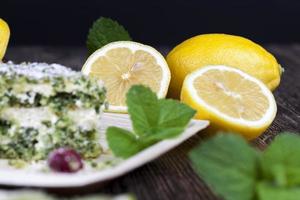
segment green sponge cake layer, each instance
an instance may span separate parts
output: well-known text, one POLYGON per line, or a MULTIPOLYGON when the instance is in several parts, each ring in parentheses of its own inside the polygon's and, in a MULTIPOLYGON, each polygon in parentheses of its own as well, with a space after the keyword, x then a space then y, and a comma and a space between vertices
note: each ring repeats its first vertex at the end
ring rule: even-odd
POLYGON ((0 63, 0 158, 15 159, 36 160, 45 159, 50 151, 59 147, 70 147, 80 152, 83 157, 88 158, 98 157, 101 152, 101 147, 99 143, 99 127, 101 111, 105 103, 105 90, 101 81, 89 78, 79 73, 58 64, 34 63, 24 63, 17 65, 10 63, 0 63))

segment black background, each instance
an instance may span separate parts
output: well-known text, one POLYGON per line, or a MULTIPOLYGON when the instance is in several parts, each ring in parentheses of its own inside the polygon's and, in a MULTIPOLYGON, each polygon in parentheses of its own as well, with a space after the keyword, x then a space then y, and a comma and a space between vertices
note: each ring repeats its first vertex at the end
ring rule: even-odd
POLYGON ((128 29, 134 40, 148 44, 155 45, 167 45, 172 46, 196 34, 219 32, 240 35, 247 37, 257 42, 264 43, 285 43, 300 42, 300 0, 240 0, 169 0, 135 1, 125 0, 121 1, 111 0, 83 0, 79 1, 73 0, 0 0, 0 17, 5 19, 10 25, 12 34, 10 44, 11 45, 85 45, 86 34, 92 22, 100 16, 110 17, 118 21, 128 29))

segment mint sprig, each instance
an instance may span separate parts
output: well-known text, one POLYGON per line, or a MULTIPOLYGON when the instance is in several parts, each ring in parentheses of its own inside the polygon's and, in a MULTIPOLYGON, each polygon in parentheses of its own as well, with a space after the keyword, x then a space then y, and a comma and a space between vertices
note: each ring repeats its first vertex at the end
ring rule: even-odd
POLYGON ((257 151, 253 148, 243 139, 239 136, 231 134, 221 134, 205 142, 201 145, 193 150, 189 155, 194 168, 201 178, 218 194, 226 200, 250 200, 254 199, 263 200, 295 200, 300 198, 300 137, 289 133, 283 133, 277 137, 267 149, 263 152, 257 151))
POLYGON ((100 17, 99 19, 95 21, 89 31, 86 42, 89 53, 90 54, 91 54, 98 49, 107 44, 111 42, 118 41, 125 41, 132 40, 129 34, 122 25, 121 26, 118 22, 111 19, 110 18, 100 17))
POLYGON ((126 100, 130 117, 133 125, 133 132, 123 129, 115 127, 109 127, 106 133, 109 146, 113 153, 118 157, 127 158, 133 155, 155 143, 161 140, 178 136, 184 130, 188 123, 195 114, 195 110, 186 105, 175 100, 165 99, 158 99, 156 95, 150 88, 141 85, 137 85, 131 87, 126 96, 126 100))
POLYGON ((296 185, 300 185, 300 137, 294 134, 282 134, 274 139, 274 140, 271 144, 266 150, 263 154, 261 161, 262 172, 267 179, 272 179, 274 183, 279 186, 286 187, 296 185))
POLYGON ((257 156, 257 152, 253 149, 239 136, 222 134, 205 142, 190 153, 190 157, 197 172, 214 190, 217 193, 229 200, 251 200, 253 197, 257 173, 256 166, 257 156))

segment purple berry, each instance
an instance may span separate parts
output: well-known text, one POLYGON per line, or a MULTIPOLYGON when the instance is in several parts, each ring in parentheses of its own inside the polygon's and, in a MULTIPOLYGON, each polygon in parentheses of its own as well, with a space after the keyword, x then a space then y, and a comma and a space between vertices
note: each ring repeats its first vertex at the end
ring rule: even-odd
POLYGON ((48 164, 50 168, 54 171, 59 172, 71 173, 76 172, 83 168, 83 163, 80 155, 75 150, 67 148, 60 148, 51 152, 49 156, 48 157, 48 164))

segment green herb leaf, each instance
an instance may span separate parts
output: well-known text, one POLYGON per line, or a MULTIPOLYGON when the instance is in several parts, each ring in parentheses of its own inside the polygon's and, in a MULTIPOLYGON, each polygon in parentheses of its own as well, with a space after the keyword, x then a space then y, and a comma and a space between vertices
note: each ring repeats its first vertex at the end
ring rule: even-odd
POLYGON ((215 192, 223 197, 227 200, 250 200, 254 197, 257 172, 257 162, 259 159, 257 152, 247 144, 245 140, 239 136, 230 134, 221 134, 205 142, 191 152, 190 156, 193 166, 197 172, 215 192))
POLYGON ((182 132, 188 123, 195 114, 195 110, 184 104, 174 100, 158 99, 156 95, 150 88, 141 85, 137 85, 131 87, 127 94, 127 101, 128 111, 132 121, 134 133, 118 128, 109 128, 107 131, 107 138, 110 148, 116 156, 127 158, 135 154, 145 148, 161 140, 177 136, 182 132))
POLYGON ((100 17, 99 19, 94 22, 90 30, 89 31, 87 38, 87 42, 86 42, 89 53, 91 54, 98 49, 107 44, 111 42, 118 41, 125 41, 132 40, 129 34, 125 29, 123 26, 122 26, 117 22, 109 18, 100 17))
POLYGON ((259 183, 257 187, 258 195, 259 200, 299 200, 300 196, 300 187, 290 187, 292 188, 277 187, 273 184, 262 182, 263 183, 259 183))
POLYGON ((158 132, 159 134, 158 139, 163 139, 164 135, 169 138, 171 135, 175 136, 180 133, 190 120, 195 114, 195 110, 184 104, 174 100, 168 99, 158 99, 156 95, 150 88, 140 85, 136 85, 131 88, 127 94, 127 101, 128 111, 130 115, 132 122, 134 130, 139 136, 151 135, 153 138, 158 132), (161 134, 164 130, 166 134, 161 134))
POLYGON ((288 133, 283 133, 276 137, 272 144, 267 148, 263 154, 261 161, 262 170, 264 175, 266 179, 270 180, 280 186, 289 186, 300 185, 300 161, 299 157, 300 153, 300 137, 294 134, 288 133))
POLYGON ((143 137, 140 137, 140 141, 141 141, 150 145, 164 139, 176 137, 177 136, 184 131, 184 127, 176 127, 172 128, 158 128, 155 130, 154 130, 152 134, 149 134, 143 137))
POLYGON ((180 101, 169 99, 160 99, 159 102, 160 111, 159 122, 158 121, 159 127, 167 128, 166 127, 170 128, 175 127, 184 127, 189 122, 191 118, 195 115, 196 111, 192 109, 188 106, 185 104, 178 102, 180 101))
POLYGON ((137 85, 131 87, 126 96, 126 101, 128 109, 128 112, 130 116, 132 123, 134 131, 140 136, 146 135, 151 133, 153 132, 152 128, 155 127, 158 123, 160 112, 159 102, 158 101, 155 93, 151 91, 151 89, 141 85, 137 85))
POLYGON ((124 158, 127 158, 135 154, 140 151, 143 147, 141 143, 137 140, 137 138, 134 134, 127 130, 115 127, 109 127, 107 130, 106 134, 108 143, 110 148, 116 156, 124 158))

